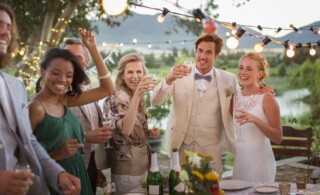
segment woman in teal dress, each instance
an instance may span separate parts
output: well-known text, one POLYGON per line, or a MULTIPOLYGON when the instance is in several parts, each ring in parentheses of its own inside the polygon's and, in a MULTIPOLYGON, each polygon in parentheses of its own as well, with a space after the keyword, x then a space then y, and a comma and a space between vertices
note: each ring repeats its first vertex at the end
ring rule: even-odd
MULTIPOLYGON (((71 113, 67 107, 72 106, 77 106, 90 103, 96 101, 109 95, 114 91, 114 87, 110 78, 110 74, 103 62, 102 58, 97 48, 94 36, 91 32, 81 29, 80 32, 82 40, 87 47, 94 61, 98 72, 99 86, 85 91, 81 91, 81 84, 87 82, 87 78, 82 67, 77 58, 69 51, 65 49, 54 48, 49 50, 44 57, 41 63, 41 75, 42 85, 41 89, 29 104, 29 111, 32 128, 38 140, 48 152, 50 156, 54 159, 68 172, 78 177, 81 181, 81 195, 91 195, 93 194, 89 178, 81 155, 83 152, 84 134, 79 120, 71 113)), ((60 194, 51 188, 51 194, 60 194)))

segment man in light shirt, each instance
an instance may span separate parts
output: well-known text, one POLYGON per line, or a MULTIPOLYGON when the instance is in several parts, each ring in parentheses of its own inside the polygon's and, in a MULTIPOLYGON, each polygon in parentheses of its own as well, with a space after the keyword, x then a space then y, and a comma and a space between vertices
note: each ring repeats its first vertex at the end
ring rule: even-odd
POLYGON ((195 66, 190 70, 185 64, 178 64, 173 67, 170 72, 158 85, 155 89, 153 103, 156 105, 162 104, 172 97, 172 104, 167 125, 165 140, 165 144, 167 152, 170 156, 173 148, 179 148, 180 156, 180 160, 184 161, 184 150, 203 152, 203 154, 212 156, 216 162, 216 167, 217 171, 222 171, 221 153, 226 149, 234 151, 235 139, 233 132, 232 116, 230 112, 233 92, 234 93, 238 86, 237 80, 234 74, 214 67, 214 63, 221 51, 223 45, 223 41, 217 34, 204 34, 198 38, 195 44, 195 66))
POLYGON ((11 52, 15 51, 14 45, 17 37, 15 17, 11 7, 2 3, 0 5, 0 95, 0 195, 22 195, 26 194, 35 195, 49 195, 48 186, 49 185, 59 192, 66 194, 79 194, 81 189, 80 180, 64 171, 65 170, 52 159, 38 142, 32 132, 28 113, 28 109, 26 109, 27 99, 24 83, 20 80, 2 71, 9 63, 11 59, 11 52), (25 170, 17 169, 24 164, 25 170))

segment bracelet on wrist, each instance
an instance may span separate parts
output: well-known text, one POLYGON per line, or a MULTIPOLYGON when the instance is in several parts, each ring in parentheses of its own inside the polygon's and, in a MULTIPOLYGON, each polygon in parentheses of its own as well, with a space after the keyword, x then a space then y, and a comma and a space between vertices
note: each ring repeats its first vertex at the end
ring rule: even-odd
POLYGON ((111 75, 110 71, 109 70, 108 73, 106 75, 100 76, 98 74, 97 78, 100 80, 109 78, 111 75))

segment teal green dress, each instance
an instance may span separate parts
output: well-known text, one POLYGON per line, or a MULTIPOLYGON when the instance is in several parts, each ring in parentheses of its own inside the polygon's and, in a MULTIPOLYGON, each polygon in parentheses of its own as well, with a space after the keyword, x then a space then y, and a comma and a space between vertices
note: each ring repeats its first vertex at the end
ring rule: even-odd
MULTIPOLYGON (((38 140, 48 153, 55 150, 59 149, 64 143, 66 141, 70 139, 77 139, 79 143, 83 143, 84 137, 82 127, 79 121, 72 113, 67 107, 66 109, 66 114, 62 117, 59 118, 51 116, 46 113, 44 118, 42 122, 38 126, 35 130, 34 133, 38 140)), ((81 155, 83 152, 83 148, 80 148, 75 155, 63 160, 57 160, 56 162, 60 164, 67 172, 77 177, 81 180, 81 195, 93 195, 92 189, 89 178, 83 159, 81 155)), ((50 191, 51 195, 56 195, 60 194, 50 187, 50 191)))

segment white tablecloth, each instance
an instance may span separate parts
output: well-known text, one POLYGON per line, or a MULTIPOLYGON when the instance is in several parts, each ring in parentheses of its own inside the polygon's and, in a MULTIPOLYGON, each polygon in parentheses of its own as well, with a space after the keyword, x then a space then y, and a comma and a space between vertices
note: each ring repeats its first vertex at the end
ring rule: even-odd
MULTIPOLYGON (((251 183, 251 186, 247 188, 241 190, 229 191, 226 190, 225 193, 228 195, 238 195, 253 194, 260 195, 264 193, 262 193, 256 192, 255 189, 256 187, 265 186, 274 186, 278 187, 280 183, 276 182, 274 183, 251 183)), ((306 188, 305 192, 298 192, 297 188, 295 183, 291 183, 291 188, 290 195, 296 195, 300 194, 311 195, 320 195, 320 184, 307 184, 307 190, 306 188)), ((127 195, 142 195, 146 194, 145 189, 141 188, 134 190, 130 193, 126 194, 127 195)), ((274 192, 276 193, 267 193, 271 195, 274 194, 279 194, 279 192, 274 192)), ((97 195, 99 194, 103 195, 103 193, 99 192, 101 193, 97 193, 97 195)), ((164 195, 168 195, 168 193, 164 193, 164 195)))
MULTIPOLYGON (((231 191, 226 191, 225 190, 226 194, 235 195, 254 194, 262 194, 264 193, 256 192, 255 188, 257 187, 264 186, 272 186, 279 187, 279 183, 277 182, 273 182, 275 183, 251 183, 251 186, 247 188, 241 190, 231 191)), ((320 184, 307 184, 306 190, 303 192, 299 192, 296 187, 296 185, 295 183, 291 183, 291 187, 290 192, 291 195, 303 194, 308 195, 320 195, 320 184)), ((279 194, 279 191, 275 192, 270 194, 279 194)))

